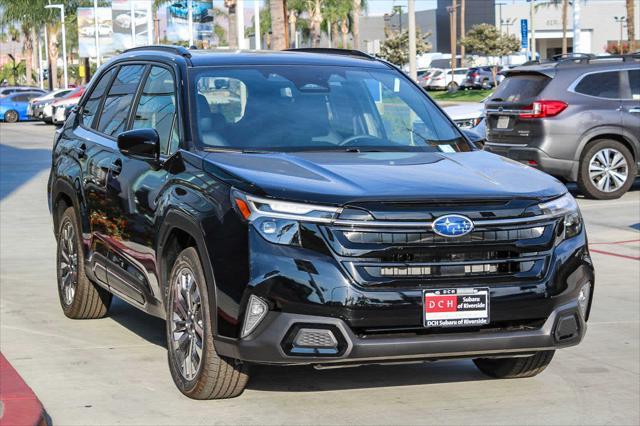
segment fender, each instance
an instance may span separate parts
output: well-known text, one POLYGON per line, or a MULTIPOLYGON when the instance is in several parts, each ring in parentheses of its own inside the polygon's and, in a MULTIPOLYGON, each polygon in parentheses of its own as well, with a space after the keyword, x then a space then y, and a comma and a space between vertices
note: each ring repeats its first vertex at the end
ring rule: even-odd
POLYGON ((162 293, 162 300, 166 311, 168 303, 168 284, 165 278, 170 272, 171 265, 166 265, 163 260, 166 252, 168 239, 174 229, 178 229, 187 233, 195 240, 197 249, 202 263, 208 291, 209 303, 210 320, 214 327, 214 336, 218 334, 216 316, 217 309, 216 296, 216 286, 209 251, 204 240, 204 232, 197 219, 182 211, 173 209, 167 213, 162 221, 158 234, 156 254, 156 259, 159 266, 159 280, 162 293))
POLYGON ((71 200, 72 204, 79 217, 84 232, 88 231, 89 225, 86 211, 86 206, 81 190, 74 186, 71 180, 65 177, 58 176, 53 183, 51 193, 51 199, 52 207, 51 211, 54 223, 54 233, 57 233, 57 200, 62 193, 71 200))
POLYGON ((623 127, 617 126, 599 126, 588 130, 588 131, 583 134, 574 155, 574 160, 579 161, 586 146, 589 141, 602 135, 615 134, 622 136, 625 140, 629 142, 632 148, 632 154, 637 161, 639 160, 640 150, 640 140, 634 135, 623 127))

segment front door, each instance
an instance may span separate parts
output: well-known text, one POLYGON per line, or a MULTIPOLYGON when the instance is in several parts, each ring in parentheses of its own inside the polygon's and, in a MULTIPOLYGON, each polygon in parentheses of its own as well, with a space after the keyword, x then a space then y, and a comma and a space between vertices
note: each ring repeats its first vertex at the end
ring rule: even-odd
POLYGON ((634 69, 627 72, 629 87, 629 93, 625 95, 621 105, 623 132, 631 138, 635 138, 636 160, 637 158, 638 169, 640 169, 640 142, 640 69, 634 69))

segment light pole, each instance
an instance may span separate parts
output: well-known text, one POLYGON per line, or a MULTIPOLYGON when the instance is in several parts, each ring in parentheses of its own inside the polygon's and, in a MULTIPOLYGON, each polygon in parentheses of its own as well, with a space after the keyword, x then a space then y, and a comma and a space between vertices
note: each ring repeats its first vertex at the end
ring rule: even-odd
POLYGON ((56 8, 60 10, 61 14, 62 28, 62 38, 63 60, 63 66, 64 88, 68 88, 67 58, 66 51, 66 31, 65 20, 64 5, 60 4, 51 4, 49 5, 45 5, 45 8, 50 9, 56 8))
POLYGON ((254 0, 254 21, 255 43, 255 50, 261 50, 261 42, 260 19, 260 4, 259 0, 254 0))
POLYGON ((98 20, 98 0, 94 0, 94 29, 95 39, 96 55, 96 59, 97 67, 100 67, 101 63, 100 56, 99 31, 98 20))
POLYGON ((620 54, 624 53, 623 52, 622 44, 624 23, 626 22, 626 17, 624 16, 614 16, 615 23, 619 23, 620 30, 620 34, 618 44, 618 46, 620 54))
POLYGON ((415 0, 408 0, 408 20, 409 42, 409 55, 410 73, 410 77, 415 81, 417 81, 416 56, 417 52, 416 43, 416 31, 415 8, 415 0))
POLYGON ((515 18, 509 18, 507 19, 501 20, 501 30, 502 28, 502 27, 506 27, 506 34, 509 35, 510 33, 510 27, 515 23, 517 19, 515 18))

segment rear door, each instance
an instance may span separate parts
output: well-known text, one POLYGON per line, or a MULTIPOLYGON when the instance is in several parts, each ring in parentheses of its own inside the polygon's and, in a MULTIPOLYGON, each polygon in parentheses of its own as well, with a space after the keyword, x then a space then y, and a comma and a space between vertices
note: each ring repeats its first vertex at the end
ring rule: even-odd
POLYGON ((640 158, 638 158, 640 153, 640 69, 633 69, 626 72, 628 91, 623 98, 621 107, 622 113, 622 122, 624 134, 634 139, 636 157, 640 167, 640 158))
POLYGON ((541 131, 541 126, 534 120, 520 118, 520 114, 530 107, 551 80, 551 78, 541 73, 524 73, 511 75, 502 82, 494 94, 486 103, 486 118, 487 140, 492 143, 504 143, 518 145, 526 145, 531 137, 537 136, 534 134, 541 131))

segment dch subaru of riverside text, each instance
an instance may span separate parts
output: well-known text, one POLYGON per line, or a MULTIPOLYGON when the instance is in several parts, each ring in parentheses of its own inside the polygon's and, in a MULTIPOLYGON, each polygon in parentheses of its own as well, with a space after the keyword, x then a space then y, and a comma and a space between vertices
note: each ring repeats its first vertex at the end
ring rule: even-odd
POLYGON ((149 314, 165 319, 169 369, 179 391, 194 399, 230 398, 243 393, 253 364, 306 365, 325 368, 470 357, 481 371, 495 378, 531 377, 549 365, 555 350, 578 344, 584 337, 594 289, 594 273, 581 214, 573 197, 559 181, 521 163, 480 150, 413 81, 392 65, 355 50, 303 49, 279 52, 209 52, 166 46, 132 48, 102 66, 56 135, 48 193, 57 244, 57 278, 60 302, 65 315, 73 319, 105 317, 114 295, 149 314))

